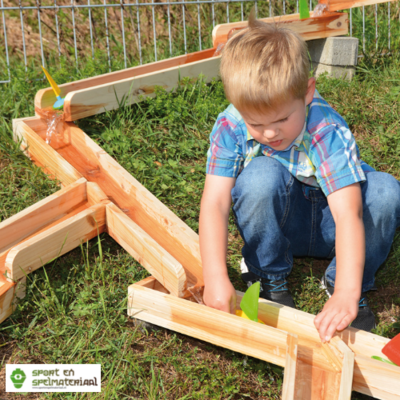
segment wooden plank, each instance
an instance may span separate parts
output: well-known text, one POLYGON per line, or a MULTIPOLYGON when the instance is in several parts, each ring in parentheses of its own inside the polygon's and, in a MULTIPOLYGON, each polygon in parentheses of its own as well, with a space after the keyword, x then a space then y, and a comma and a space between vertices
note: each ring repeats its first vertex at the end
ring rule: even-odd
MULTIPOLYGON (((339 363, 337 354, 341 352, 345 354, 342 359, 341 370, 337 371, 328 361, 319 338, 318 333, 313 324, 314 316, 309 314, 274 303, 263 300, 259 304, 259 318, 268 324, 272 321, 272 327, 278 326, 280 330, 285 330, 298 336, 298 353, 296 373, 295 399, 314 400, 331 400, 338 397, 347 398, 351 386, 348 379, 351 375, 352 356, 349 350, 344 351, 344 344, 339 346, 338 338, 333 338, 330 344, 332 352, 336 359, 335 363, 339 363), (271 315, 268 317, 266 307, 271 315)), ((238 333, 225 324, 226 320, 219 320, 220 311, 189 302, 188 300, 176 298, 149 288, 154 284, 154 278, 147 278, 142 287, 140 282, 129 287, 129 305, 128 314, 145 321, 220 345, 268 361, 266 353, 271 350, 264 347, 260 352, 252 351, 251 341, 240 350, 230 342, 238 338, 242 341, 242 333, 238 333), (206 323, 203 331, 203 320, 191 319, 185 314, 193 312, 190 307, 193 305, 202 308, 205 319, 214 321, 214 330, 206 323), (139 291, 139 286, 146 292, 139 291), (214 336, 208 335, 211 330, 214 336)), ((381 399, 400 400, 400 394, 397 389, 400 378, 400 368, 368 358, 362 354, 355 354, 353 389, 362 393, 371 394, 381 399)), ((382 347, 379 343, 380 336, 349 328, 354 334, 353 338, 359 335, 361 343, 361 348, 365 348, 367 343, 378 355, 382 347)), ((357 350, 357 339, 351 345, 357 350)), ((242 293, 237 292, 239 305, 242 293)), ((229 314, 224 314, 229 317, 238 318, 229 314)), ((255 348, 258 349, 258 343, 254 342, 255 348)))
MULTIPOLYGON (((89 78, 59 85, 61 92, 61 97, 65 97, 69 92, 85 89, 96 86, 110 83, 114 83, 120 80, 131 78, 150 73, 198 61, 212 57, 215 52, 214 48, 171 58, 139 66, 134 67, 89 78)), ((56 100, 53 89, 51 87, 37 91, 35 98, 35 109, 44 109, 50 107, 52 107, 56 100)))
POLYGON ((368 5, 372 5, 382 3, 389 2, 395 0, 319 0, 319 4, 323 4, 327 5, 327 11, 334 12, 340 10, 346 10, 352 8, 364 6, 368 5))
POLYGON ((294 399, 296 376, 297 359, 298 337, 292 334, 288 334, 287 339, 287 351, 285 364, 283 384, 282 387, 282 400, 287 400, 294 399))
POLYGON ((282 331, 214 309, 141 286, 135 284, 128 287, 128 315, 169 329, 183 333, 207 342, 264 360, 285 367, 286 360, 287 338, 288 334, 282 331))
POLYGON ((152 276, 150 276, 140 281, 135 283, 137 285, 149 288, 160 292, 169 294, 169 291, 164 287, 152 276))
POLYGON ((65 185, 69 185, 82 177, 81 175, 41 138, 21 119, 19 120, 13 120, 13 124, 14 140, 17 142, 21 141, 21 148, 35 163, 37 165, 43 168, 45 173, 56 179, 65 185))
POLYGON ((89 205, 92 206, 99 203, 103 201, 109 200, 108 196, 104 193, 98 184, 93 182, 87 182, 87 196, 89 205))
MULTIPOLYGON (((56 219, 47 224, 30 235, 26 238, 18 242, 18 246, 47 230, 80 213, 88 208, 88 203, 84 202, 72 209, 65 215, 58 219, 56 219)), ((5 262, 8 254, 12 247, 16 247, 17 243, 9 248, 2 252, 0 252, 0 277, 6 274, 5 266, 5 262)), ((1 277, 0 280, 1 282, 1 277)))
MULTIPOLYGON (((61 142, 53 141, 51 145, 55 147, 62 158, 66 160, 83 176, 90 182, 97 183, 109 199, 115 204, 181 264, 185 270, 188 287, 194 286, 199 287, 204 286, 202 272, 202 268, 199 247, 198 235, 161 202, 145 188, 99 146, 73 123, 66 123, 64 129, 64 137, 61 142)), ((25 124, 34 126, 39 135, 44 135, 46 126, 44 121, 28 119, 25 124)))
POLYGON ((142 229, 119 209, 115 204, 111 203, 106 206, 106 213, 108 232, 121 246, 131 254, 133 258, 141 264, 145 268, 172 294, 178 297, 190 296, 190 292, 185 294, 186 286, 186 274, 181 264, 166 251, 142 229))
POLYGON ((330 400, 338 398, 340 383, 340 373, 318 366, 311 364, 300 359, 298 359, 296 372, 295 399, 312 400, 330 400))
MULTIPOLYGON (((397 388, 400 380, 400 368, 369 358, 374 355, 386 358, 381 351, 389 339, 370 333, 355 329, 350 327, 335 335, 343 341, 355 355, 354 362, 354 369, 353 390, 382 399, 395 400, 400 400, 400 393, 397 388)), ((307 313, 261 299, 259 305, 259 318, 268 325, 298 335, 299 339, 298 350, 298 366, 296 374, 300 376, 299 368, 307 364, 311 368, 303 377, 303 382, 307 381, 306 376, 312 376, 312 382, 318 382, 323 373, 318 370, 322 361, 321 346, 319 335, 313 323, 315 316, 307 313), (309 374, 312 369, 312 375, 309 374)), ((237 300, 239 305, 243 293, 238 292, 237 300)), ((304 383, 305 388, 312 386, 310 380, 309 384, 304 383)))
POLYGON ((13 305, 14 295, 17 286, 16 283, 5 281, 0 288, 0 323, 10 316, 13 311, 13 305))
POLYGON ((37 269, 53 259, 58 257, 77 247, 81 243, 87 241, 104 231, 106 219, 105 212, 105 204, 103 203, 91 207, 75 216, 70 218, 13 248, 9 252, 6 259, 5 266, 7 274, 11 279, 16 280, 21 278, 37 269))
POLYGON ((323 343, 322 348, 327 357, 337 370, 340 375, 340 384, 337 385, 337 392, 334 397, 340 400, 350 400, 351 398, 353 377, 354 363, 354 353, 346 346, 342 340, 337 337, 333 337, 329 343, 323 343))
POLYGON ((86 201, 87 197, 86 192, 86 180, 81 178, 65 188, 42 200, 0 223, 0 254, 18 243, 22 240, 48 225, 58 219, 68 214, 71 209, 86 201))
POLYGON ((207 59, 173 67, 131 78, 126 79, 68 93, 65 98, 64 105, 64 115, 65 121, 73 121, 100 113, 106 110, 118 109, 123 99, 125 104, 129 105, 141 101, 147 97, 155 97, 155 87, 160 86, 169 91, 176 87, 183 77, 197 78, 201 74, 205 75, 205 79, 208 83, 215 77, 219 76, 219 71, 220 57, 212 57, 207 59))
POLYGON ((341 377, 341 382, 340 387, 339 400, 344 400, 351 399, 352 389, 353 385, 354 369, 354 354, 342 340, 336 337, 334 337, 331 342, 331 346, 336 348, 343 355, 341 377))
MULTIPOLYGON (((348 33, 348 15, 344 13, 327 13, 318 17, 313 17, 313 12, 310 12, 310 18, 308 19, 300 20, 300 14, 291 14, 280 16, 260 19, 267 23, 273 23, 281 27, 295 31, 306 41, 334 36, 345 35, 348 33)), ((246 21, 218 25, 214 27, 212 35, 213 37, 213 46, 217 47, 222 44, 226 43, 230 36, 238 31, 247 27, 249 23, 246 21)))

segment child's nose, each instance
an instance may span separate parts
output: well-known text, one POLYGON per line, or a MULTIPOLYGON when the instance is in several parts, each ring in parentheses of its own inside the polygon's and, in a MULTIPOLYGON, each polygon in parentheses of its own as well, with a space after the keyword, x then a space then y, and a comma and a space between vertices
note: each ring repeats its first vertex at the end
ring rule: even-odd
POLYGON ((267 129, 269 130, 264 130, 263 135, 266 139, 272 139, 278 136, 278 132, 279 133, 277 129, 267 129))

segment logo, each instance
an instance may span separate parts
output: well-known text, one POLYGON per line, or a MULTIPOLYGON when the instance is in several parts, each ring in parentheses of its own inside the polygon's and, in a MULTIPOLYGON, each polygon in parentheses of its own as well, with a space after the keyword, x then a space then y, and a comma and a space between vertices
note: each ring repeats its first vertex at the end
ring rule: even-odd
POLYGON ((16 389, 20 389, 26 379, 26 376, 22 369, 16 368, 12 373, 10 377, 16 389))
POLYGON ((28 393, 33 392, 101 392, 101 364, 6 364, 6 392, 24 392, 28 393))

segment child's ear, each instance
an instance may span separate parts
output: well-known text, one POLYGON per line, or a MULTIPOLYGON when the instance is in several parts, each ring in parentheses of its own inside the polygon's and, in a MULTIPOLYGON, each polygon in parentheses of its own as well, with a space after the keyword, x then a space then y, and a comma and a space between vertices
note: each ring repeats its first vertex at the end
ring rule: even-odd
POLYGON ((312 102, 314 95, 316 83, 316 81, 314 77, 312 77, 308 79, 308 86, 306 94, 306 105, 308 105, 312 102))

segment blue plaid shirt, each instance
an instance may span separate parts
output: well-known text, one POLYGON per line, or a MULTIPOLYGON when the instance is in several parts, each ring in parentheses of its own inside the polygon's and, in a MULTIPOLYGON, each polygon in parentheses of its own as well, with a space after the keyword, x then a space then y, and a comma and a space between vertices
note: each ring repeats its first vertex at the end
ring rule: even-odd
POLYGON ((240 114, 232 104, 223 112, 219 115, 210 136, 210 146, 208 153, 206 172, 208 174, 236 178, 242 170, 253 158, 264 155, 274 158, 283 164, 295 178, 307 185, 321 188, 326 196, 339 189, 357 182, 366 181, 365 172, 373 171, 375 170, 360 159, 359 150, 352 134, 343 118, 315 91, 314 99, 307 108, 306 119, 303 130, 290 146, 284 150, 278 151, 256 141, 250 134, 240 114))

